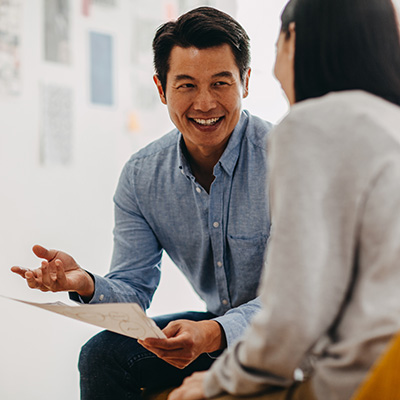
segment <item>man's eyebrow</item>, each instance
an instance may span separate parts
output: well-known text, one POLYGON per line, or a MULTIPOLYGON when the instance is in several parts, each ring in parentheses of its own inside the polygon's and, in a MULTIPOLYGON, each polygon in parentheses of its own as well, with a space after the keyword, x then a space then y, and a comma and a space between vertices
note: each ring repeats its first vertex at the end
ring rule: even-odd
POLYGON ((213 78, 225 77, 226 78, 233 78, 233 76, 232 72, 228 71, 223 71, 213 75, 213 78))
POLYGON ((177 82, 183 80, 189 80, 194 81, 195 79, 189 75, 183 74, 179 74, 174 77, 174 81, 177 82))
MULTIPOLYGON (((212 74, 212 78, 224 78, 222 77, 229 78, 233 78, 233 76, 232 72, 228 71, 222 71, 213 75, 212 74)), ((189 75, 185 74, 179 74, 174 77, 174 82, 178 82, 182 80, 187 80, 194 81, 195 79, 195 78, 189 75)))

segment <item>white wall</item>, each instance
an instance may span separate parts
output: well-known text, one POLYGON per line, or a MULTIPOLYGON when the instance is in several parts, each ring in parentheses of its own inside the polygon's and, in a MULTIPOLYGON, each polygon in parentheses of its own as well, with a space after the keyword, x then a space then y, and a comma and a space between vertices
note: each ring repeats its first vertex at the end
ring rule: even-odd
MULTIPOLYGON (((113 206, 112 197, 122 165, 133 151, 167 131, 171 127, 165 108, 160 104, 151 112, 136 106, 132 91, 138 80, 148 80, 152 91, 151 70, 139 71, 132 64, 132 20, 134 10, 145 11, 146 7, 152 7, 152 11, 164 9, 166 3, 174 3, 176 8, 177 1, 155 0, 150 1, 118 0, 116 9, 93 8, 90 17, 84 17, 81 12, 81 1, 71 1, 72 45, 72 61, 69 67, 43 61, 43 0, 23 0, 21 59, 22 92, 19 96, 0 96, 0 185, 1 189, 0 226, 0 294, 35 301, 67 300, 67 295, 36 292, 28 289, 22 279, 8 271, 12 265, 21 265, 33 268, 39 264, 29 249, 36 243, 65 250, 74 256, 82 266, 98 274, 107 273, 112 249, 113 206), (41 84, 59 84, 73 88, 73 160, 70 166, 45 166, 40 163, 40 130, 42 122, 40 90, 41 84), (114 38, 115 82, 115 105, 110 107, 92 105, 89 100, 88 30, 112 34, 114 38), (129 115, 133 110, 142 127, 139 131, 131 132, 127 129, 129 115)), ((0 399, 67 400, 79 398, 77 363, 80 346, 96 332, 97 328, 21 304, 0 298, 1 314, 3 318, 0 336, 0 399)), ((217 6, 237 16, 252 38, 253 70, 250 95, 244 105, 253 112, 275 122, 285 113, 287 107, 278 85, 271 75, 280 10, 285 1, 241 0, 217 1, 217 6)), ((186 309, 202 309, 203 305, 194 294, 167 259, 161 285, 149 315, 186 309), (178 286, 180 295, 176 296, 178 286)), ((163 14, 160 10, 159 18, 163 21, 163 14)))

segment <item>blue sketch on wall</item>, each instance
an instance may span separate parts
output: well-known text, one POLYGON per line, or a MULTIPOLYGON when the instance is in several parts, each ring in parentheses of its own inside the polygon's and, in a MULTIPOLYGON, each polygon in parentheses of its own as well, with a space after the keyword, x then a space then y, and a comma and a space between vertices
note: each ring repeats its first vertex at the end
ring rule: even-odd
POLYGON ((91 102, 95 104, 106 105, 114 105, 113 73, 113 39, 111 35, 94 32, 90 32, 90 94, 91 102))

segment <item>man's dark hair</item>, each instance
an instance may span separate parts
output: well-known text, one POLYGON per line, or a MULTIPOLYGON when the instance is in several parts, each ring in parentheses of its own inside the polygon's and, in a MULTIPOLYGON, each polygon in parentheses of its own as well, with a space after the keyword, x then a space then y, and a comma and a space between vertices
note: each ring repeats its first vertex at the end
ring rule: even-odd
POLYGON ((400 37, 395 8, 391 0, 290 0, 282 14, 282 32, 290 35, 289 24, 294 21, 296 34, 295 47, 295 94, 297 102, 310 98, 321 96, 331 91, 354 90, 364 90, 394 103, 400 105, 400 37))
POLYGON ((244 83, 246 73, 250 65, 250 49, 249 38, 245 30, 237 21, 227 14, 212 7, 199 7, 188 12, 179 17, 176 21, 167 22, 159 27, 155 35, 153 42, 154 66, 157 75, 165 92, 166 87, 167 75, 170 66, 169 61, 171 51, 176 46, 184 48, 195 47, 199 49, 205 49, 228 44, 232 51, 241 76, 242 83, 244 83))

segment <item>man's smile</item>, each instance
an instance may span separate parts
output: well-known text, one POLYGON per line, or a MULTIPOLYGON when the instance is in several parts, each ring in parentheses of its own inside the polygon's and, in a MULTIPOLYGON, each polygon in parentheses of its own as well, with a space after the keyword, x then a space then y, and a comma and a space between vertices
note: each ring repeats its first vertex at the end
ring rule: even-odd
POLYGON ((223 119, 223 117, 218 117, 214 118, 210 118, 206 119, 198 118, 188 118, 193 121, 197 124, 204 126, 213 126, 215 125, 223 119))

